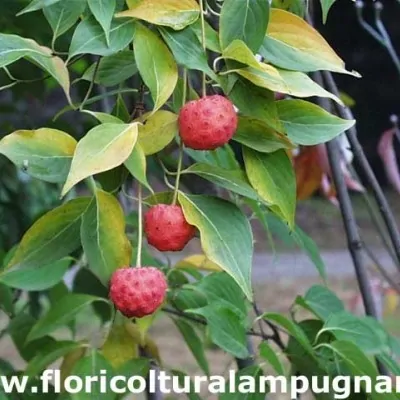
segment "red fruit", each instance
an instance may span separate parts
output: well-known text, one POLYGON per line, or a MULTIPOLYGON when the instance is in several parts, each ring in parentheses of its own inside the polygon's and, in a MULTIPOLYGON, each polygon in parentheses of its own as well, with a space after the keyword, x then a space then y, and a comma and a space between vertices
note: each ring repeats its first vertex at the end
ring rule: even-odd
POLYGON ((224 97, 219 95, 214 95, 201 98, 201 99, 188 102, 181 110, 178 118, 180 136, 186 147, 198 150, 211 150, 226 144, 233 136, 237 128, 238 121, 236 113, 232 103, 224 97))
POLYGON ((167 284, 165 276, 161 271, 154 267, 138 267, 134 268, 122 268, 115 271, 111 278, 109 296, 119 311, 128 318, 134 317, 139 318, 153 313, 163 302, 166 294, 167 284))
POLYGON ((195 227, 189 224, 186 220, 181 207, 177 205, 158 204, 158 205, 151 207, 146 213, 144 217, 144 230, 146 234, 148 243, 150 244, 160 251, 181 251, 185 246, 194 236, 196 231, 195 227))

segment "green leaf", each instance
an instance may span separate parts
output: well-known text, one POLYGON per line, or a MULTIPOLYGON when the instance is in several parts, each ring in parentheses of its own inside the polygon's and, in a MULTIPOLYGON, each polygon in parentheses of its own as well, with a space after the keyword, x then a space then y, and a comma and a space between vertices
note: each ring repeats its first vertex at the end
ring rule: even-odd
POLYGON ((172 94, 177 83, 178 77, 178 69, 175 60, 167 47, 161 39, 153 32, 142 25, 137 24, 134 45, 134 50, 138 69, 143 80, 146 85, 150 90, 154 103, 154 108, 153 112, 158 110, 169 98, 172 94))
POLYGON ((135 27, 131 20, 124 20, 112 21, 110 31, 109 45, 108 46, 104 31, 102 28, 93 17, 89 17, 80 22, 75 31, 70 44, 69 53, 69 59, 80 54, 90 54, 104 56, 108 56, 116 53, 126 48, 133 39, 135 27))
POLYGON ((255 200, 259 200, 259 197, 249 183, 245 173, 239 169, 231 170, 225 169, 212 165, 204 163, 197 163, 182 171, 182 174, 195 174, 216 184, 230 191, 255 200))
POLYGON ((270 313, 268 312, 263 314, 260 318, 273 322, 284 328, 291 336, 297 340, 308 353, 313 354, 314 351, 308 338, 300 326, 283 315, 276 313, 270 313))
POLYGON ((73 320, 78 313, 84 308, 96 301, 103 301, 108 301, 102 298, 83 294, 74 294, 70 293, 60 298, 57 303, 53 304, 48 312, 40 319, 37 322, 29 333, 27 340, 30 341, 40 338, 52 332, 73 320))
POLYGON ((336 1, 337 0, 320 0, 322 9, 323 17, 323 22, 326 23, 328 14, 330 9, 336 1))
POLYGON ((281 150, 271 153, 261 153, 245 147, 243 150, 246 172, 250 182, 256 191, 263 200, 272 205, 274 210, 277 210, 282 217, 288 222, 290 227, 293 228, 294 224, 296 201, 296 183, 293 168, 290 160, 285 151, 281 150))
POLYGON ((245 68, 232 70, 251 82, 256 85, 270 90, 283 93, 302 98, 316 96, 330 98, 339 104, 343 104, 339 98, 333 94, 327 91, 322 87, 316 83, 307 75, 301 72, 278 69, 267 64, 260 64, 261 68, 257 69, 253 67, 247 67, 245 68))
POLYGON ((271 347, 269 343, 266 341, 260 343, 259 348, 259 352, 260 356, 270 364, 278 375, 285 376, 286 374, 285 368, 282 362, 277 354, 277 351, 271 347))
POLYGON ((196 288, 196 292, 204 294, 209 304, 217 302, 221 304, 225 304, 230 308, 234 307, 241 316, 241 320, 245 321, 247 318, 248 308, 248 304, 245 300, 241 289, 239 286, 231 276, 224 272, 216 272, 203 277, 195 286, 196 288))
POLYGON ((277 111, 276 103, 274 98, 274 94, 272 91, 256 86, 241 78, 236 83, 228 94, 229 97, 238 108, 241 114, 247 116, 255 118, 260 120, 279 132, 283 133, 283 128, 281 125, 277 111), (247 101, 251 98, 251 102, 247 101))
POLYGON ((70 201, 52 210, 37 220, 29 230, 24 235, 14 255, 8 264, 6 268, 36 268, 53 263, 68 255, 80 246, 79 230, 80 230, 81 217, 90 202, 90 199, 81 197, 70 201))
POLYGON ((98 120, 99 122, 103 124, 108 123, 118 123, 123 124, 124 122, 118 118, 113 115, 101 112, 96 112, 89 110, 82 110, 82 112, 86 113, 92 116, 98 120))
POLYGON ((214 303, 213 304, 202 308, 189 310, 185 311, 203 316, 207 321, 212 341, 224 350, 239 358, 247 358, 249 354, 246 344, 247 343, 245 326, 238 321, 238 313, 224 304, 214 303))
POLYGON ((115 368, 119 368, 131 360, 138 356, 138 344, 133 340, 132 336, 126 326, 126 324, 131 324, 118 315, 117 315, 112 324, 112 326, 108 333, 107 339, 102 346, 101 353, 110 364, 115 368))
POLYGON ((333 314, 338 313, 345 310, 344 305, 342 301, 331 291, 327 287, 318 285, 313 285, 307 292, 302 300, 300 305, 304 305, 318 317, 325 322, 333 314))
POLYGON ((239 117, 238 127, 233 138, 236 141, 259 152, 268 153, 274 152, 280 149, 290 149, 295 147, 286 136, 276 131, 263 121, 254 118, 243 116, 239 117))
POLYGON ((11 289, 8 287, 2 284, 0 284, 0 309, 4 310, 7 314, 12 314, 14 311, 13 297, 13 293, 11 289))
POLYGON ((274 8, 280 8, 295 14, 301 17, 304 17, 305 13, 306 10, 308 5, 307 0, 272 0, 271 5, 274 8))
POLYGON ((210 372, 208 362, 205 356, 204 345, 193 327, 187 321, 182 318, 178 319, 172 318, 175 324, 179 330, 197 362, 200 367, 208 376, 210 372))
MULTIPOLYGON (((97 351, 93 349, 89 355, 79 360, 75 365, 70 375, 81 377, 83 380, 89 376, 101 376, 102 371, 106 371, 105 377, 108 382, 115 375, 112 367, 104 357, 97 351)), ((99 381, 96 382, 91 382, 91 391, 90 393, 82 391, 76 394, 71 394, 71 400, 91 400, 95 398, 107 400, 115 400, 116 394, 108 390, 106 394, 101 388, 101 385, 99 381)))
MULTIPOLYGON (((206 44, 206 48, 216 53, 221 53, 221 48, 220 46, 218 33, 213 29, 207 21, 204 21, 205 33, 206 44)), ((194 31, 197 37, 199 42, 202 43, 202 23, 200 17, 196 22, 190 25, 189 28, 194 31)))
POLYGON ((69 30, 78 20, 85 10, 86 6, 86 2, 81 0, 70 0, 66 1, 60 1, 50 6, 44 7, 43 12, 53 31, 54 39, 58 38, 60 36, 69 30))
POLYGON ((175 135, 178 131, 177 115, 165 110, 160 110, 153 113, 147 113, 143 115, 144 124, 139 125, 139 129, 138 142, 146 156, 157 153, 163 149, 174 139, 175 135))
POLYGON ((82 346, 82 344, 74 341, 54 341, 39 349, 36 355, 31 359, 26 367, 24 374, 27 376, 32 378, 38 375, 48 366, 70 352, 77 349, 82 346))
POLYGON ((138 123, 125 124, 113 123, 106 123, 97 126, 89 131, 79 142, 76 148, 67 180, 62 191, 63 196, 75 185, 79 182, 88 177, 102 172, 110 170, 124 163, 132 151, 136 142, 138 133, 138 123))
POLYGON ((61 281, 69 267, 72 259, 68 257, 46 265, 42 265, 34 268, 30 267, 13 269, 8 269, 0 274, 0 282, 4 283, 7 286, 27 291, 40 291, 48 289, 54 286, 61 281))
POLYGON ((133 177, 144 186, 151 192, 154 192, 149 183, 147 179, 146 172, 146 157, 140 145, 141 144, 136 144, 132 152, 124 164, 133 177))
POLYGON ((388 349, 389 345, 387 335, 382 334, 382 328, 374 326, 371 326, 370 322, 364 318, 358 317, 346 311, 341 311, 331 315, 327 320, 318 335, 319 336, 324 332, 330 332, 339 340, 343 340, 354 343, 359 348, 367 354, 378 354, 388 349))
POLYGON ((27 13, 42 9, 43 8, 48 7, 52 5, 61 1, 62 0, 33 0, 32 2, 17 14, 17 16, 19 16, 25 13, 27 13))
POLYGON ((253 246, 253 240, 251 228, 248 220, 238 207, 228 201, 208 196, 194 195, 187 195, 179 192, 179 200, 186 218, 189 223, 197 227, 200 231, 202 248, 207 258, 218 265, 231 276, 238 284, 246 295, 248 299, 252 299, 251 280, 251 273, 253 246))
POLYGON ((88 4, 91 11, 93 15, 97 21, 102 27, 105 34, 106 42, 109 47, 110 43, 110 32, 111 24, 116 7, 116 0, 88 0, 88 4))
POLYGON ((262 0, 249 0, 245 1, 229 0, 225 0, 221 11, 220 22, 220 41, 222 49, 228 47, 231 42, 236 39, 243 40, 253 53, 257 53, 263 41, 268 24, 269 16, 269 2, 262 0))
POLYGON ((226 170, 240 170, 240 166, 236 158, 233 150, 229 144, 227 144, 214 150, 204 151, 198 151, 190 149, 185 147, 184 150, 191 158, 198 162, 225 169, 226 170))
POLYGON ((165 41, 172 52, 177 63, 187 68, 202 71, 214 80, 218 79, 215 73, 211 69, 208 64, 207 56, 202 47, 201 43, 198 39, 194 31, 189 27, 188 27, 180 31, 175 31, 165 28, 161 28, 160 31, 165 41))
POLYGON ((359 76, 357 72, 350 72, 345 69, 345 65, 343 61, 334 51, 320 34, 302 18, 295 15, 289 12, 277 9, 271 9, 270 19, 267 34, 259 51, 262 56, 271 63, 281 68, 297 71, 310 72, 320 70, 327 70, 359 76))
POLYGON ((294 229, 290 229, 286 223, 280 218, 268 210, 267 210, 259 204, 251 201, 247 201, 253 211, 256 215, 263 226, 267 234, 273 234, 286 245, 297 247, 306 253, 317 269, 323 281, 326 281, 327 277, 325 265, 321 257, 318 247, 312 239, 297 226, 294 227, 294 229))
POLYGON ((119 203, 114 196, 101 190, 97 190, 96 193, 82 218, 81 235, 82 246, 88 261, 89 267, 106 287, 112 274, 118 268, 129 266, 132 251, 130 243, 125 233, 125 220, 123 212, 119 203))
POLYGON ((66 65, 61 58, 52 56, 52 51, 48 48, 40 45, 31 39, 27 39, 16 35, 6 34, 0 33, 0 69, 24 57, 44 70, 58 82, 63 89, 70 103, 69 89, 70 87, 69 73, 66 65))
POLYGON ((30 331, 36 322, 37 322, 35 318, 23 311, 12 318, 8 327, 8 331, 14 344, 20 355, 25 361, 31 360, 37 353, 41 348, 47 347, 50 343, 54 343, 55 341, 52 337, 46 336, 28 343, 27 341, 27 337, 30 331))
POLYGON ((128 51, 122 51, 112 55, 101 58, 95 77, 94 76, 94 72, 96 68, 95 64, 92 64, 85 72, 81 79, 89 81, 93 81, 93 76, 95 83, 108 87, 118 85, 126 80, 136 74, 137 70, 133 51, 126 50, 128 51))
POLYGON ((234 40, 223 50, 222 55, 223 58, 234 60, 246 65, 256 68, 260 68, 260 63, 250 49, 246 45, 243 41, 239 40, 234 40))
POLYGON ((301 100, 283 100, 277 102, 278 113, 289 139, 294 143, 302 145, 314 145, 330 141, 341 133, 349 129, 355 124, 355 120, 345 120, 331 114, 322 108, 309 102, 301 100))
POLYGON ((65 182, 76 146, 76 140, 67 134, 58 130, 47 128, 43 128, 36 130, 24 130, 16 131, 4 137, 0 142, 0 153, 5 156, 17 166, 33 177, 49 182, 56 183, 61 183, 65 182))
MULTIPOLYGON (((378 374, 377 369, 373 362, 353 343, 345 341, 338 340, 331 343, 321 345, 327 348, 342 359, 351 372, 353 376, 369 377, 372 381, 372 393, 369 393, 371 400, 378 400, 382 399, 382 393, 377 394, 374 390, 378 374)), ((395 394, 389 393, 385 393, 384 396, 386 400, 394 400, 398 398, 395 394)), ((361 380, 361 387, 365 388, 365 381, 361 380)))
POLYGON ((180 30, 193 23, 198 19, 200 12, 199 6, 195 0, 164 0, 161 2, 155 2, 152 0, 143 0, 132 3, 134 4, 128 10, 121 12, 116 15, 118 17, 129 17, 143 20, 156 25, 168 26, 176 30, 180 30))

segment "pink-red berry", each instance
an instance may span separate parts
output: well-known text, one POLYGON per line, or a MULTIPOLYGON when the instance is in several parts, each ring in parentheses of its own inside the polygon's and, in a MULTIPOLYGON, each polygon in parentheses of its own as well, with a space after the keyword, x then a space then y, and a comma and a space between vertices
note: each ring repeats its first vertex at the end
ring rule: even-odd
POLYGON ((236 131, 238 122, 237 115, 233 105, 229 100, 222 96, 218 95, 204 97, 198 100, 190 101, 181 109, 178 120, 180 137, 186 147, 197 150, 211 150, 224 145, 231 139, 236 131))
POLYGON ((196 231, 195 227, 189 224, 186 220, 181 207, 178 205, 173 205, 160 204, 153 206, 145 213, 144 220, 144 229, 148 243, 160 251, 181 251, 185 246, 194 236, 196 231))
POLYGON ((167 286, 165 275, 158 269, 154 267, 137 267, 135 268, 122 268, 115 271, 111 278, 109 296, 116 307, 122 314, 129 318, 140 318, 153 313, 158 309, 163 302, 166 294, 167 286))

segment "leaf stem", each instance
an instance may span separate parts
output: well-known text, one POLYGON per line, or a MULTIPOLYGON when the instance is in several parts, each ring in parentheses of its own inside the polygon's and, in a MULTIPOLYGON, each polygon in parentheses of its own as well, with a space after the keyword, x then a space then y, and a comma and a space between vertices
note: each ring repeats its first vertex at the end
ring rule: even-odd
POLYGON ((140 267, 141 265, 142 252, 143 232, 143 223, 142 196, 142 186, 139 182, 138 187, 138 235, 137 252, 136 263, 136 267, 140 267))
MULTIPOLYGON (((181 139, 179 146, 178 166, 176 179, 175 183, 174 194, 172 202, 173 205, 176 205, 179 187, 182 168, 183 156, 183 143, 181 139)), ((182 101, 182 105, 183 107, 186 102, 187 92, 187 86, 188 74, 186 68, 184 68, 183 71, 183 80, 182 101)))
MULTIPOLYGON (((201 20, 202 46, 205 53, 206 51, 206 41, 205 24, 204 11, 204 7, 203 0, 199 0, 200 9, 201 15, 201 20)), ((202 76, 202 95, 204 98, 207 94, 206 87, 206 75, 203 71, 202 76)))
POLYGON ((79 108, 79 109, 81 112, 84 107, 92 92, 97 73, 100 65, 101 57, 99 57, 95 65, 95 66, 92 79, 90 82, 90 84, 87 92, 84 99, 81 104, 79 108))

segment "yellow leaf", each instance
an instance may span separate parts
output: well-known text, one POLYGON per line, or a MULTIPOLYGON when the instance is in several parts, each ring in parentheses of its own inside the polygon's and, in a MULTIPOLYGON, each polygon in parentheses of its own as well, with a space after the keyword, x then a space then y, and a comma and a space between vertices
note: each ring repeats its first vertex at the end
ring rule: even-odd
POLYGON ((136 24, 136 31, 134 41, 134 50, 136 62, 139 72, 145 84, 150 90, 154 103, 154 108, 153 113, 166 103, 169 98, 172 94, 176 86, 178 79, 178 68, 175 60, 165 43, 152 31, 140 24, 136 24))
POLYGON ((128 5, 130 9, 116 14, 116 17, 130 17, 140 19, 156 25, 168 26, 176 30, 180 30, 193 23, 198 19, 200 12, 200 8, 196 1, 192 0, 128 0, 128 5))
POLYGON ((178 126, 177 122, 178 116, 170 111, 160 110, 153 114, 149 113, 144 114, 142 118, 146 123, 139 126, 138 144, 139 144, 145 155, 151 155, 158 152, 167 146, 173 139, 178 130, 178 126))
POLYGON ((81 347, 79 348, 74 350, 67 354, 64 358, 60 367, 61 378, 61 382, 65 382, 64 381, 67 377, 71 375, 71 371, 72 371, 76 363, 85 355, 87 348, 85 347, 81 347))
POLYGON ((58 182, 63 183, 66 178, 76 146, 76 140, 63 131, 47 128, 42 128, 35 130, 22 130, 16 131, 4 137, 0 142, 0 154, 4 155, 18 167, 23 168, 29 174, 35 178, 54 183, 58 182))
POLYGON ((394 289, 391 288, 386 291, 384 299, 384 314, 385 316, 389 316, 394 314, 398 307, 400 302, 399 295, 394 289))
POLYGON ((282 68, 293 69, 306 72, 316 70, 325 69, 330 71, 350 74, 359 77, 360 75, 354 71, 350 72, 346 70, 344 62, 335 52, 321 35, 310 25, 301 18, 294 14, 277 8, 272 8, 271 10, 266 39, 261 49, 261 54, 270 62, 282 68))
POLYGON ((193 255, 185 258, 179 261, 175 266, 175 268, 191 268, 208 271, 219 272, 223 270, 220 267, 220 266, 210 260, 203 254, 199 254, 197 255, 193 255))
POLYGON ((106 123, 97 126, 88 132, 78 144, 73 158, 70 171, 62 192, 64 196, 75 184, 88 177, 106 171, 110 170, 120 165, 126 161, 133 149, 137 139, 138 131, 138 123, 127 124, 111 123, 106 123))
POLYGON ((101 351, 102 355, 107 359, 114 368, 117 368, 123 365, 130 360, 138 357, 138 349, 139 341, 133 339, 129 330, 127 329, 126 324, 122 322, 117 322, 113 325, 106 341, 103 345, 101 351))

